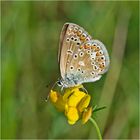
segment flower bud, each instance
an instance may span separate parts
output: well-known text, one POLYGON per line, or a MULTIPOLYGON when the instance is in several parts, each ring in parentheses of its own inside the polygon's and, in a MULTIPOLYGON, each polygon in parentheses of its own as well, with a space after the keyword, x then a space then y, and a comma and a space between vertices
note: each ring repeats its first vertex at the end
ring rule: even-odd
POLYGON ((90 118, 92 114, 92 107, 87 108, 83 113, 82 116, 82 123, 85 124, 90 118))

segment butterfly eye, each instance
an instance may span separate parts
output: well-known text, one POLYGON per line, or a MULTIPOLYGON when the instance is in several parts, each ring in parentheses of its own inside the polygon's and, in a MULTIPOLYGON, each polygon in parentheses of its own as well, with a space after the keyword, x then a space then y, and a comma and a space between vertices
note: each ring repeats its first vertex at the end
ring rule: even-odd
POLYGON ((61 87, 62 86, 62 82, 60 80, 59 82, 58 80, 57 85, 61 87))

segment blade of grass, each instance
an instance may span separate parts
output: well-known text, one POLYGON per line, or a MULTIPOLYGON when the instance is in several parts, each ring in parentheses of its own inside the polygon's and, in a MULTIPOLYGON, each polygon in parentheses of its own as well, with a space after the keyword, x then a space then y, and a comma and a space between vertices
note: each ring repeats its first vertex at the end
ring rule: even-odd
MULTIPOLYGON (((101 111, 98 117, 97 118, 98 124, 101 130, 102 135, 103 134, 105 129, 108 117, 110 112, 110 108, 112 103, 113 97, 115 93, 116 88, 119 77, 122 64, 124 53, 126 45, 127 34, 129 21, 131 14, 127 11, 122 11, 124 12, 120 12, 119 16, 118 14, 118 19, 115 32, 114 39, 112 54, 110 59, 111 63, 111 65, 105 81, 105 83, 102 92, 101 97, 99 103, 99 105, 101 105, 103 104, 107 106, 107 108, 105 111, 101 111)), ((92 131, 94 130, 91 130, 90 137, 94 136, 96 134, 92 131)))
POLYGON ((105 134, 104 138, 107 139, 119 138, 121 134, 123 131, 123 129, 128 122, 129 116, 128 108, 127 104, 128 104, 126 100, 123 104, 123 106, 119 107, 121 108, 117 110, 116 113, 115 117, 113 121, 108 129, 105 134), (124 115, 125 114, 127 115, 124 115))
POLYGON ((106 108, 106 106, 102 106, 104 107, 101 107, 93 109, 93 111, 94 113, 98 111, 102 110, 106 108))
POLYGON ((120 12, 118 19, 117 26, 116 24, 116 29, 114 38, 113 49, 112 54, 110 60, 111 60, 111 64, 110 69, 107 76, 103 89, 101 98, 99 103, 100 105, 105 104, 107 107, 106 111, 102 112, 100 112, 100 116, 97 118, 100 120, 99 124, 101 127, 101 131, 104 132, 110 109, 112 103, 113 97, 115 93, 116 88, 120 73, 122 65, 123 58, 126 45, 127 34, 129 21, 131 14, 127 11, 122 11, 124 12, 120 12))

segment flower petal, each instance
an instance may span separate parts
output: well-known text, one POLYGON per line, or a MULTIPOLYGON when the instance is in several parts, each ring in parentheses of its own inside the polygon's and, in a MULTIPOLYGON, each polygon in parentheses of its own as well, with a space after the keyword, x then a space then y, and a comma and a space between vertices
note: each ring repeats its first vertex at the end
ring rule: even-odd
POLYGON ((57 92, 52 90, 51 90, 49 95, 50 97, 51 102, 55 103, 58 99, 58 95, 59 96, 57 92))
POLYGON ((79 118, 78 110, 74 107, 69 107, 67 112, 66 115, 68 119, 68 123, 70 124, 74 124, 79 118))
POLYGON ((82 123, 84 124, 88 121, 92 114, 92 107, 87 108, 83 113, 82 118, 82 123))
POLYGON ((88 94, 86 94, 81 100, 79 104, 78 105, 78 110, 81 112, 83 112, 85 108, 86 109, 87 108, 90 102, 91 96, 88 94))
POLYGON ((59 97, 56 103, 55 104, 56 108, 60 111, 64 111, 65 109, 66 102, 64 101, 62 96, 59 96, 59 97))
POLYGON ((66 102, 64 102, 62 95, 55 91, 51 90, 50 95, 50 99, 51 101, 59 111, 64 111, 65 110, 65 106, 66 102))
POLYGON ((81 100, 85 95, 85 93, 80 91, 76 91, 69 97, 68 101, 68 105, 71 106, 76 107, 81 100))
POLYGON ((63 99, 65 101, 67 101, 70 96, 74 93, 80 92, 79 91, 79 89, 84 87, 82 86, 84 85, 77 85, 79 86, 68 88, 67 88, 64 94, 63 99))

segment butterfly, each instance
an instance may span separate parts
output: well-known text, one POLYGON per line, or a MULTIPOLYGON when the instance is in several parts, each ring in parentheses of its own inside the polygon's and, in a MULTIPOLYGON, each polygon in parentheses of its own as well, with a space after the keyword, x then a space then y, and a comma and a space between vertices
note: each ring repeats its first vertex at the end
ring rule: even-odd
POLYGON ((110 61, 109 56, 107 50, 105 46, 102 42, 91 37, 83 28, 76 24, 72 23, 65 23, 63 26, 60 36, 59 50, 58 57, 58 61, 60 65, 60 68, 61 78, 58 83, 58 85, 60 85, 65 88, 69 87, 73 87, 79 85, 83 83, 92 82, 94 82, 100 79, 104 73, 108 70, 110 61))

